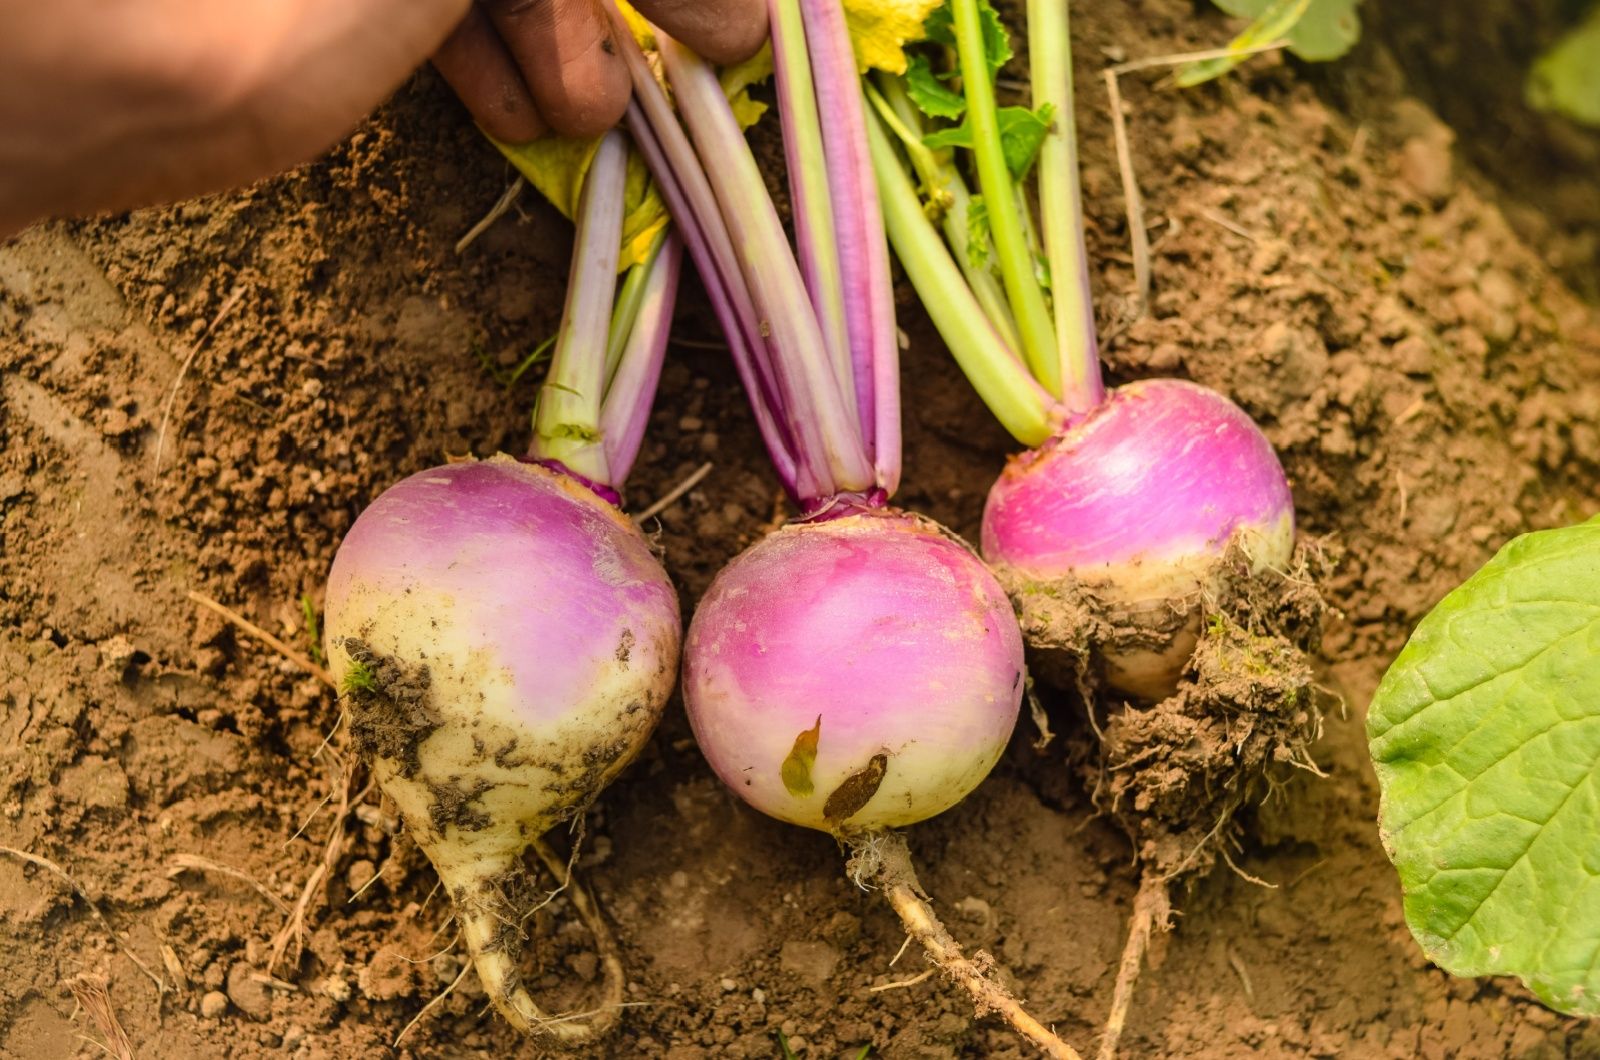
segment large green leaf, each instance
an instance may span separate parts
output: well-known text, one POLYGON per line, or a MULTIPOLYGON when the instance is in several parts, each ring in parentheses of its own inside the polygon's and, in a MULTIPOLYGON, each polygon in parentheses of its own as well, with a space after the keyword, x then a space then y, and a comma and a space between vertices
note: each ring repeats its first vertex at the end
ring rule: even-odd
POLYGON ((1566 1013, 1600 1015, 1600 518, 1581 525, 1519 536, 1424 619, 1380 685, 1369 713, 1368 734, 1382 794, 1380 834, 1401 875, 1407 923, 1429 957, 1453 975, 1511 974, 1521 978, 1547 1004, 1566 1013))

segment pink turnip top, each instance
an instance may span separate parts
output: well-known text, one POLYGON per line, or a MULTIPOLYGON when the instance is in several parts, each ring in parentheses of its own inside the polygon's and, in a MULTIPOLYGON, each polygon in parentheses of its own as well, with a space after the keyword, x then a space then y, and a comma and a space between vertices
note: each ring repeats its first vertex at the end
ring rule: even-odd
POLYGON ((341 545, 328 579, 328 613, 343 613, 354 591, 397 600, 421 592, 451 611, 450 629, 477 642, 463 647, 482 652, 483 665, 508 668, 532 720, 551 720, 589 699, 598 667, 617 665, 618 652, 635 651, 634 664, 669 665, 678 617, 676 593, 643 537, 621 512, 567 474, 503 457, 438 467, 414 474, 388 489, 365 510, 341 545), (527 649, 508 654, 505 645, 527 649), (664 649, 666 660, 649 659, 664 649))
POLYGON ((1236 529, 1274 530, 1293 523, 1292 499, 1282 467, 1265 435, 1241 409, 1218 393, 1187 381, 1160 379, 1128 383, 1041 448, 1013 457, 989 494, 981 529, 984 558, 1041 575, 1096 566, 1220 551, 1236 529))
POLYGON ((720 778, 755 807, 779 819, 836 833, 909 824, 947 809, 977 785, 997 760, 1012 730, 1022 694, 1023 658, 1019 628, 1003 590, 970 550, 924 519, 887 508, 817 523, 790 524, 742 554, 720 573, 694 615, 686 646, 683 692, 697 741, 720 778), (843 819, 824 813, 830 796, 880 755, 884 773, 874 796, 843 819), (799 770, 792 759, 798 737, 815 729, 815 763, 799 770))

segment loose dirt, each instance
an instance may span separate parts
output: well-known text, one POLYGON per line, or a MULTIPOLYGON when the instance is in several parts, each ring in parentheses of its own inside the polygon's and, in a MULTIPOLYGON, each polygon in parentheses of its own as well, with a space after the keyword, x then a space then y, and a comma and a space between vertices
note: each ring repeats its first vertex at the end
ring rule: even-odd
MULTIPOLYGON (((110 1009, 140 1057, 383 1056, 408 1022, 462 972, 462 952, 432 872, 372 791, 342 817, 336 702, 328 688, 184 597, 199 590, 309 653, 307 622, 341 533, 384 486, 450 455, 524 447, 532 382, 507 390, 494 379, 556 327, 570 248, 569 226, 529 199, 458 257, 452 244, 502 193, 510 176, 434 78, 422 73, 347 142, 313 165, 238 193, 108 220, 43 225, 0 249, 0 844, 53 859, 100 905, 120 942, 54 874, 0 852, 0 1055, 25 1059, 96 1055, 109 1032, 72 990, 105 975, 110 1009), (272 940, 293 905, 327 849, 331 828, 346 834, 306 910, 305 940, 268 971, 272 940), (161 996, 125 953, 133 952, 166 980, 161 996), (249 878, 179 862, 196 854, 249 878)), ((1449 130, 1407 91, 1376 39, 1339 74, 1261 57, 1223 83, 1179 94, 1138 73, 1123 80, 1154 250, 1155 293, 1147 316, 1126 321, 1133 278, 1100 67, 1105 61, 1216 46, 1229 25, 1183 0, 1124 0, 1081 10, 1074 26, 1089 235, 1112 382, 1175 373, 1227 391, 1262 423, 1291 473, 1303 533, 1341 551, 1316 677, 1339 697, 1311 754, 1326 779, 1302 771, 1243 822, 1241 849, 1174 898, 1175 931, 1155 937, 1124 1041, 1129 1057, 1547 1057, 1600 1055, 1600 1029, 1550 1014, 1511 980, 1455 981, 1427 965, 1403 925, 1398 884, 1376 840, 1376 794, 1361 735, 1366 702, 1384 668, 1429 606, 1516 532, 1575 521, 1599 500, 1600 319, 1508 224, 1499 191, 1452 149, 1474 130, 1449 130)), ((882 899, 851 886, 834 842, 762 818, 720 788, 675 707, 644 754, 589 813, 579 867, 615 928, 631 981, 623 1027, 602 1056, 774 1058, 780 1031, 798 1056, 1018 1057, 1021 1047, 938 979, 871 993, 923 970, 882 899)), ((989 949, 1036 1014, 1087 1049, 1105 1015, 1137 879, 1126 835, 1092 807, 1060 740, 1039 752, 1022 730, 992 778, 965 803, 909 834, 921 880, 964 947, 989 949)), ((703 296, 691 284, 630 499, 639 509, 710 460, 712 473, 653 524, 688 613, 724 561, 762 534, 780 503, 703 296)), ((903 502, 975 539, 984 492, 1008 452, 903 286, 907 465, 903 502)), ((556 897, 532 922, 533 990, 551 1010, 581 1010, 599 989, 600 969, 567 897, 556 897)), ((469 975, 406 1034, 400 1056, 526 1055, 469 975)), ((1045 697, 1054 729, 1071 736, 1086 724, 1070 698, 1045 697)))

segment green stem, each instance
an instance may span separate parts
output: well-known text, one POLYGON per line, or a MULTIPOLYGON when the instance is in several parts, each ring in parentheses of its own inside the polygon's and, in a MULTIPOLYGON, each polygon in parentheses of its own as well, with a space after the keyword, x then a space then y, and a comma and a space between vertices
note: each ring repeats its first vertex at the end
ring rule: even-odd
POLYGON ((586 177, 580 203, 572 264, 563 317, 547 378, 541 389, 534 418, 533 456, 562 462, 569 469, 596 482, 610 485, 610 474, 600 429, 606 365, 604 355, 615 296, 626 183, 627 140, 615 131, 602 140, 586 177))
POLYGON ((1034 259, 1028 247, 1001 142, 992 80, 989 70, 978 0, 952 0, 956 37, 981 192, 985 198, 991 230, 1008 299, 1022 338, 1023 356, 1034 376, 1055 396, 1061 393, 1060 360, 1050 313, 1036 275, 1034 259))
POLYGON ((1041 148, 1037 163, 1041 224, 1052 284, 1052 300, 1063 403, 1073 414, 1088 411, 1104 398, 1092 305, 1079 182, 1068 9, 1067 0, 1027 0, 1032 100, 1033 106, 1053 105, 1056 120, 1041 148))
POLYGON ((989 322, 939 234, 924 211, 918 192, 903 168, 881 120, 868 121, 868 135, 886 225, 893 247, 932 321, 975 390, 1005 428, 1023 445, 1035 447, 1053 435, 1050 411, 1056 403, 1015 357, 989 322))
POLYGON ((971 194, 959 171, 946 155, 943 159, 923 143, 924 130, 920 116, 900 79, 882 76, 877 86, 868 81, 864 86, 869 99, 889 130, 895 134, 932 201, 931 205, 941 217, 941 226, 958 264, 983 311, 1020 364, 1021 341, 1001 283, 987 266, 974 266, 968 222, 971 194))

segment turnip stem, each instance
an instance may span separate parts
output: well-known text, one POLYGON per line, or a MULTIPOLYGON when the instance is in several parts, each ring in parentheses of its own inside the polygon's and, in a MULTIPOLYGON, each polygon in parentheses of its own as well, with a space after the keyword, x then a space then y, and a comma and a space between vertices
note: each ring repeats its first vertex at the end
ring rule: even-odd
POLYGON ((752 407, 753 414, 780 480, 794 494, 798 475, 794 439, 776 411, 781 407, 779 384, 762 339, 757 313, 742 279, 731 241, 702 168, 630 29, 613 8, 612 16, 636 93, 627 113, 627 125, 648 164, 724 328, 735 364, 752 407))
POLYGON ((1035 107, 1050 105, 1054 110, 1054 122, 1041 147, 1037 163, 1037 184, 1044 243, 1051 274, 1052 300, 1063 404, 1073 415, 1086 412, 1104 399, 1087 260, 1078 170, 1068 5, 1066 0, 1028 0, 1027 9, 1032 102, 1035 107))
POLYGON ((1035 271, 1036 267, 1020 217, 1011 175, 1002 147, 992 78, 990 73, 978 0, 952 0, 956 41, 980 187, 987 206, 988 217, 1005 289, 1022 338, 1022 355, 1034 375, 1051 394, 1060 397, 1062 384, 1054 326, 1035 271))
POLYGON ((801 0, 825 155, 852 369, 858 410, 869 456, 873 459, 879 488, 894 494, 901 474, 901 441, 899 356, 888 249, 866 136, 866 115, 860 94, 857 61, 840 0, 801 0))
POLYGON ((877 475, 865 452, 864 440, 852 401, 848 405, 822 343, 820 331, 782 225, 768 195, 758 165, 734 117, 715 73, 701 58, 658 30, 658 46, 678 105, 700 157, 710 179, 744 270, 744 279, 761 314, 764 339, 769 342, 784 401, 782 413, 794 433, 797 474, 796 500, 808 507, 842 493, 870 491, 877 475))
POLYGON ((959 943, 953 938, 934 912, 916 876, 904 838, 897 833, 883 833, 872 838, 873 855, 879 862, 876 879, 909 935, 922 945, 932 962, 950 979, 967 990, 980 1013, 995 1012, 1046 1056, 1058 1060, 1083 1060, 1080 1054, 1027 1012, 1011 993, 991 975, 992 958, 980 951, 976 959, 965 956, 959 943))
POLYGON ((643 259, 628 267, 616 295, 608 336, 605 376, 608 392, 620 364, 622 355, 631 335, 644 298, 644 292, 668 237, 670 226, 664 224, 654 235, 643 259))
POLYGON ((613 487, 621 487, 636 458, 648 423, 652 401, 657 388, 667 346, 681 270, 682 242, 670 234, 651 260, 634 270, 645 279, 637 291, 637 302, 627 328, 624 347, 601 409, 600 428, 613 487))
MULTIPOLYGON (((856 401, 840 249, 836 232, 828 162, 800 0, 771 0, 769 7, 776 90, 790 190, 797 260, 838 385, 852 402, 856 401)), ((870 420, 862 419, 863 428, 870 427, 870 420)))
POLYGON ((602 140, 585 179, 579 209, 571 272, 563 317, 546 382, 541 390, 534 419, 535 436, 531 455, 552 460, 589 479, 605 485, 613 484, 599 427, 605 384, 605 349, 615 296, 622 225, 628 149, 625 137, 615 130, 602 140))
MULTIPOLYGON (((879 75, 865 87, 869 98, 886 127, 894 133, 927 192, 934 210, 942 215, 942 231, 973 294, 1018 366, 1024 366, 1020 355, 1021 341, 1001 283, 987 265, 975 266, 968 221, 972 195, 960 173, 946 155, 937 155, 922 143, 925 132, 921 116, 907 94, 902 80, 879 75)), ((985 259, 993 247, 986 245, 982 252, 985 259)))
POLYGON ((979 395, 1007 430, 1024 445, 1036 446, 1052 436, 1051 409, 1056 403, 1015 357, 989 321, 945 245, 924 212, 919 197, 899 161, 879 120, 868 124, 868 135, 877 176, 886 226, 898 256, 940 334, 979 395))
POLYGON ((522 923, 525 911, 507 892, 517 896, 527 890, 520 862, 513 862, 500 877, 484 878, 461 887, 448 887, 455 899, 455 911, 481 983, 494 1006, 511 1025, 526 1034, 570 1046, 592 1044, 604 1038, 617 1024, 624 1003, 624 976, 613 937, 588 892, 578 882, 567 877, 565 867, 538 842, 535 848, 566 888, 572 905, 591 931, 600 960, 603 979, 601 1004, 582 1017, 546 1015, 536 1004, 522 980, 519 963, 523 945, 522 923))

